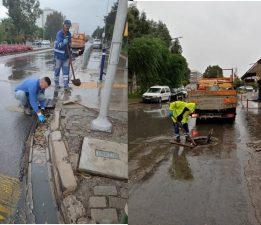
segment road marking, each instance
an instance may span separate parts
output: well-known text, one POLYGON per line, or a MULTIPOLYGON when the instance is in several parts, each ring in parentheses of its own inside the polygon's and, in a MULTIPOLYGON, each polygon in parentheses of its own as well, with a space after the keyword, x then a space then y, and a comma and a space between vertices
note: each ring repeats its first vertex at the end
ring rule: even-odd
POLYGON ((20 196, 20 183, 18 179, 13 177, 10 177, 3 175, 0 174, 0 221, 4 221, 13 214, 20 196))

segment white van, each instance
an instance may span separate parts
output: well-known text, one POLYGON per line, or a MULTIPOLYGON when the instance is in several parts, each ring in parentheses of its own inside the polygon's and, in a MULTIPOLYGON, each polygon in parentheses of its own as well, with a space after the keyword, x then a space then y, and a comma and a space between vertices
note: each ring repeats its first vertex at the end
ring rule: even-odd
POLYGON ((157 102, 161 103, 163 101, 170 101, 171 95, 170 88, 167 86, 151 86, 142 96, 143 102, 157 102))

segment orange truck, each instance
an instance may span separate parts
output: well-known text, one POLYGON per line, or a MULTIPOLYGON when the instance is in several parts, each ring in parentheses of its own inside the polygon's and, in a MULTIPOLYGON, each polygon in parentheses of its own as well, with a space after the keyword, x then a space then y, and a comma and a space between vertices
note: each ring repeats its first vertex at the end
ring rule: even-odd
POLYGON ((71 46, 73 54, 80 55, 84 52, 85 44, 87 40, 85 33, 80 33, 79 30, 79 24, 77 23, 73 23, 70 29, 70 31, 72 34, 72 42, 71 46))
POLYGON ((237 94, 236 90, 234 90, 233 86, 233 82, 232 78, 204 78, 199 80, 197 84, 197 89, 189 91, 188 96, 188 101, 191 102, 196 103, 196 109, 192 116, 194 118, 201 119, 216 118, 227 119, 234 122, 236 116, 237 98, 237 94))
POLYGON ((86 40, 87 42, 85 33, 73 33, 72 38, 72 42, 71 46, 73 54, 81 55, 84 51, 86 40))

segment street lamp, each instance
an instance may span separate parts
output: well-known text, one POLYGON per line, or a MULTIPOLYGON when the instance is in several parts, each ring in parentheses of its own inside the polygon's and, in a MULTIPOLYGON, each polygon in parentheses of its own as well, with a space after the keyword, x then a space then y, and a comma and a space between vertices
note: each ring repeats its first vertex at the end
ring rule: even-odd
POLYGON ((171 40, 177 40, 183 38, 182 36, 179 37, 171 38, 171 40))

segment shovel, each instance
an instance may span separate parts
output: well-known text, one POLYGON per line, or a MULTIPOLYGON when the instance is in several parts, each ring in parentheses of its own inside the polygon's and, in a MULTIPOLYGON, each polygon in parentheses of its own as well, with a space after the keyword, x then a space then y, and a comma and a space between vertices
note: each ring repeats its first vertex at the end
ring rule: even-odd
POLYGON ((81 84, 81 83, 80 79, 76 79, 75 76, 73 67, 72 62, 72 60, 70 52, 68 45, 67 44, 67 49, 69 56, 69 58, 70 62, 69 60, 70 65, 69 66, 71 67, 73 76, 74 79, 71 80, 74 85, 76 86, 80 86, 81 84))

